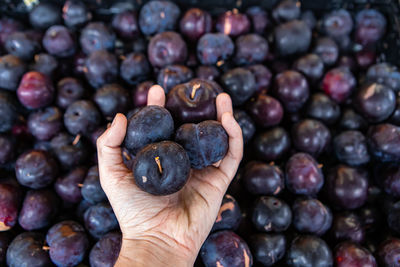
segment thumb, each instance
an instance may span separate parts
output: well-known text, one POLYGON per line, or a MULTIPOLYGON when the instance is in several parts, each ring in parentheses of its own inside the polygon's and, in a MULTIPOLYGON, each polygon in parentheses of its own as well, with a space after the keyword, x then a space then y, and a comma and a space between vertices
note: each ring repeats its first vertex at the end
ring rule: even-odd
MULTIPOLYGON (((114 119, 110 127, 98 138, 97 143, 98 160, 99 170, 100 174, 115 173, 121 174, 129 172, 123 161, 121 150, 121 145, 125 137, 127 125, 127 120, 124 115, 119 113, 114 119)), ((101 178, 106 179, 108 175, 100 175, 101 178)))

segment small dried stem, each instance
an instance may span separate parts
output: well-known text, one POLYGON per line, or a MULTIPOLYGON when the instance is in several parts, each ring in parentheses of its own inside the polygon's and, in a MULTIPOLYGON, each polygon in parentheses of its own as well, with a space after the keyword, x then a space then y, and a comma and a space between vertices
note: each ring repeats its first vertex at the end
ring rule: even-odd
POLYGON ((162 175, 162 173, 163 172, 161 164, 160 159, 159 157, 155 157, 155 161, 158 166, 159 171, 162 175))
POLYGON ((72 145, 74 145, 74 146, 80 141, 81 137, 81 135, 79 134, 77 135, 76 136, 74 140, 73 139, 72 145))

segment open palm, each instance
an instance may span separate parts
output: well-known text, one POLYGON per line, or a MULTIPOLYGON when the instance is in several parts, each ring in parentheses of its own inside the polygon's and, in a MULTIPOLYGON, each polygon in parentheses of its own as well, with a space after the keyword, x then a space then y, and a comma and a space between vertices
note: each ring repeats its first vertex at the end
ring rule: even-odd
MULTIPOLYGON (((210 231, 218 213, 223 196, 228 186, 235 174, 242 157, 243 145, 241 129, 233 117, 231 99, 227 94, 223 93, 216 98, 217 113, 218 119, 222 124, 229 136, 229 149, 224 159, 218 163, 201 170, 192 169, 188 182, 179 192, 166 196, 155 196, 143 191, 136 186, 132 173, 124 164, 121 153, 121 145, 126 134, 127 120, 124 115, 118 113, 112 124, 97 142, 100 178, 102 186, 107 196, 119 222, 123 236, 123 242, 119 260, 116 265, 122 266, 124 261, 133 261, 138 254, 131 250, 148 250, 139 252, 152 254, 161 263, 175 265, 193 265, 196 256, 202 244, 210 231), (131 255, 126 255, 125 251, 131 251, 131 255), (173 264, 171 256, 177 261, 173 264)), ((154 86, 149 90, 148 105, 158 105, 163 106, 165 102, 165 95, 163 89, 159 86, 154 86)))

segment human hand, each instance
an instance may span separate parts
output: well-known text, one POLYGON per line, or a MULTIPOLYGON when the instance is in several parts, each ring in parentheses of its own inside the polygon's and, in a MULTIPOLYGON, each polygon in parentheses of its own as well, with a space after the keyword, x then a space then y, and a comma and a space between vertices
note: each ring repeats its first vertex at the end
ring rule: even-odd
MULTIPOLYGON (((231 98, 225 93, 220 93, 216 100, 217 116, 229 137, 229 149, 225 157, 219 163, 201 170, 192 170, 187 183, 181 190, 173 194, 165 196, 155 196, 141 190, 135 183, 132 172, 124 164, 120 147, 126 134, 127 120, 123 114, 117 114, 112 124, 97 141, 97 145, 100 181, 118 220, 123 236, 120 254, 115 266, 192 266, 201 247, 208 235, 216 219, 224 195, 237 170, 243 154, 243 142, 241 129, 233 116, 231 98)), ((150 89, 148 96, 148 105, 154 105, 165 106, 165 92, 160 86, 156 85, 150 89)))

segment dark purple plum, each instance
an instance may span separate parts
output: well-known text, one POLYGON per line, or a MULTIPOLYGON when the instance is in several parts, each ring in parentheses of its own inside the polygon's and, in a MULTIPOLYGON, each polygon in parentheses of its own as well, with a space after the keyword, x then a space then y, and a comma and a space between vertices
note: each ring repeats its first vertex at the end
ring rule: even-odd
POLYGON ((89 138, 93 146, 96 147, 97 145, 97 139, 107 130, 107 126, 103 125, 104 126, 100 126, 90 133, 90 134, 89 138))
POLYGON ((40 110, 29 115, 27 124, 29 131, 36 139, 41 140, 49 140, 59 133, 62 129, 63 125, 63 115, 61 111, 56 107, 47 107, 46 109, 40 110))
POLYGON ((268 68, 261 64, 257 64, 249 66, 246 68, 251 71, 253 74, 255 78, 256 84, 256 93, 266 92, 271 84, 272 74, 270 70, 268 68))
POLYGON ((327 243, 323 240, 319 238, 314 236, 303 235, 295 238, 292 242, 287 252, 286 257, 286 262, 289 267, 303 267, 308 266, 329 267, 333 267, 333 259, 332 252, 327 243))
POLYGON ((86 140, 80 136, 76 137, 72 136, 65 132, 61 132, 61 133, 54 137, 51 141, 51 148, 63 168, 68 169, 85 163, 89 153, 86 140))
POLYGON ((78 167, 73 169, 63 176, 58 178, 54 184, 54 188, 57 193, 63 201, 70 203, 78 203, 82 200, 81 187, 86 175, 87 171, 86 167, 78 167))
POLYGON ((87 55, 80 51, 81 52, 76 53, 72 61, 72 67, 71 65, 74 74, 78 77, 83 77, 85 73, 86 69, 86 65, 87 55))
POLYGON ((340 115, 340 106, 326 95, 322 93, 314 93, 310 98, 310 100, 307 106, 307 115, 312 118, 319 120, 328 125, 332 125, 339 119, 340 115))
POLYGON ((400 91, 400 72, 397 68, 396 66, 390 64, 390 63, 382 62, 384 63, 379 63, 372 66, 368 68, 366 75, 366 80, 370 82, 374 82, 382 84, 392 89, 393 91, 398 92, 400 91))
POLYGON ((293 144, 297 150, 308 153, 314 156, 318 156, 323 152, 325 152, 330 144, 331 139, 331 135, 329 129, 322 123, 316 120, 309 119, 305 119, 295 124, 292 128, 292 140, 293 144))
POLYGON ((230 195, 226 194, 223 199, 221 205, 220 209, 217 216, 216 220, 212 228, 211 232, 222 230, 233 230, 233 231, 237 229, 241 221, 242 217, 241 211, 238 202, 230 195))
POLYGON ((301 12, 300 7, 300 2, 299 2, 292 0, 282 0, 273 8, 272 12, 272 16, 277 23, 280 23, 293 20, 299 18, 301 12))
POLYGON ((200 38, 197 44, 197 56, 200 62, 205 65, 210 65, 223 63, 223 61, 229 59, 233 55, 234 49, 234 44, 229 36, 222 33, 207 33, 200 38))
POLYGON ((101 186, 100 181, 98 167, 97 165, 92 167, 91 167, 87 173, 86 177, 84 178, 83 183, 81 189, 81 193, 84 199, 90 203, 95 204, 106 200, 107 198, 101 186))
POLYGON ((153 195, 166 195, 174 193, 180 190, 185 184, 189 177, 190 171, 190 161, 185 149, 176 143, 169 141, 164 141, 162 142, 150 144, 141 149, 136 155, 136 157, 132 167, 133 174, 137 185, 143 190, 153 195))
POLYGON ((250 33, 250 34, 243 35, 237 38, 235 42, 235 48, 236 50, 234 58, 235 62, 240 65, 248 64, 261 63, 266 60, 269 50, 269 46, 267 40, 263 37, 257 34, 250 33))
POLYGON ((359 130, 366 129, 368 125, 366 120, 360 115, 356 113, 353 109, 347 108, 342 112, 342 116, 339 124, 343 129, 350 130, 359 130))
POLYGON ((57 95, 56 100, 57 104, 60 108, 65 109, 71 104, 74 102, 83 98, 85 91, 85 90, 80 81, 72 77, 66 77, 62 79, 57 83, 57 95))
POLYGON ((123 59, 120 68, 120 74, 124 81, 129 84, 133 85, 146 80, 151 73, 151 68, 149 63, 146 57, 143 53, 136 53, 134 52, 122 57, 123 59))
POLYGON ((269 232, 282 232, 288 229, 292 221, 292 213, 290 208, 284 201, 274 197, 266 196, 262 196, 257 199, 253 207, 253 211, 251 217, 254 226, 258 231, 269 232))
POLYGON ((355 37, 356 41, 364 45, 372 44, 378 41, 384 35, 386 28, 386 23, 387 25, 386 18, 380 12, 374 9, 365 9, 358 12, 355 18, 355 37))
POLYGON ((17 223, 19 210, 23 195, 21 188, 19 186, 2 182, 0 185, 0 231, 6 231, 12 228, 17 223))
POLYGON ((393 238, 389 238, 382 243, 379 247, 378 254, 379 259, 382 266, 387 266, 398 267, 400 264, 400 240, 392 237, 393 238))
POLYGON ((99 50, 90 54, 86 60, 84 70, 85 76, 90 85, 96 88, 103 86, 105 84, 114 82, 117 78, 118 74, 118 62, 115 56, 105 50, 99 50))
POLYGON ((327 35, 332 37, 335 38, 342 38, 347 35, 352 31, 353 25, 353 21, 351 15, 347 10, 343 9, 337 9, 339 10, 334 10, 330 12, 326 15, 325 16, 322 21, 322 26, 323 30, 327 35))
POLYGON ((337 102, 341 103, 345 101, 351 94, 356 85, 356 80, 353 75, 348 68, 334 68, 327 72, 324 77, 322 81, 322 88, 325 92, 328 95, 337 102))
POLYGON ((337 241, 351 241, 357 243, 361 243, 365 240, 366 235, 361 218, 355 214, 350 212, 345 212, 347 213, 335 214, 331 230, 331 234, 333 238, 337 241))
POLYGON ((235 109, 233 114, 235 119, 241 128, 244 142, 245 143, 249 142, 252 138, 255 133, 256 129, 256 128, 255 124, 251 118, 245 111, 237 109, 235 109))
POLYGON ((324 63, 320 57, 318 55, 314 54, 307 54, 301 57, 300 57, 295 61, 293 65, 293 69, 298 71, 304 74, 310 81, 311 82, 315 82, 317 81, 323 76, 324 72, 324 63))
POLYGON ((112 27, 119 37, 120 37, 127 40, 132 40, 139 36, 140 34, 138 22, 137 15, 135 12, 131 11, 125 11, 115 15, 112 20, 112 27))
POLYGON ((357 244, 350 242, 343 242, 336 246, 334 258, 335 266, 340 267, 346 267, 350 266, 355 267, 376 267, 378 266, 375 259, 371 253, 365 248, 357 244))
POLYGON ((90 266, 95 267, 113 267, 119 255, 122 241, 122 237, 120 233, 116 232, 110 232, 102 237, 93 247, 90 252, 89 256, 90 266))
POLYGON ((251 24, 249 19, 246 14, 241 13, 236 9, 235 9, 231 11, 227 11, 219 15, 216 21, 216 25, 215 25, 217 32, 219 32, 229 36, 234 37, 248 33, 250 30, 251 24))
POLYGON ((49 54, 59 57, 67 57, 71 56, 75 53, 76 47, 74 37, 70 31, 64 26, 58 25, 54 25, 49 28, 44 35, 42 42, 44 47, 49 54))
POLYGON ((20 80, 23 75, 26 71, 27 67, 23 61, 17 57, 10 54, 0 57, 0 88, 8 90, 13 91, 17 90, 20 80))
POLYGON ((304 21, 298 20, 294 20, 279 25, 275 28, 274 33, 275 45, 275 49, 280 55, 285 56, 291 55, 299 53, 306 52, 310 46, 311 40, 311 31, 308 25, 304 21))
POLYGON ((103 202, 90 207, 85 211, 84 216, 85 227, 92 236, 96 238, 100 238, 109 232, 118 228, 118 222, 115 216, 111 206, 107 202, 103 202))
POLYGON ((32 150, 26 152, 19 156, 16 162, 15 169, 16 178, 21 185, 34 189, 37 189, 45 187, 49 185, 53 182, 56 177, 58 173, 58 169, 56 161, 50 156, 47 152, 39 150, 32 150))
POLYGON ((102 22, 91 22, 83 28, 81 32, 79 41, 83 52, 87 54, 90 54, 96 51, 103 50, 110 50, 114 49, 115 43, 115 35, 111 29, 102 22))
POLYGON ((200 79, 209 80, 215 80, 220 76, 220 72, 218 68, 214 66, 201 65, 197 67, 196 72, 196 77, 200 79))
POLYGON ((91 20, 92 16, 91 12, 89 11, 84 2, 79 1, 75 0, 66 0, 62 9, 62 16, 65 25, 71 28, 79 28, 86 24, 87 22, 91 20))
POLYGON ((329 37, 322 37, 318 39, 317 40, 313 49, 313 53, 314 53, 320 57, 323 62, 326 66, 330 66, 334 64, 337 60, 339 55, 339 48, 335 42, 334 40, 329 37))
POLYGON ((57 69, 59 66, 57 59, 53 56, 46 53, 39 53, 34 56, 34 61, 31 65, 31 69, 41 73, 49 77, 52 77, 55 73, 57 69))
POLYGON ((148 48, 148 58, 153 67, 157 68, 161 68, 167 66, 167 65, 184 63, 187 57, 187 48, 186 44, 182 38, 178 33, 174 32, 162 32, 152 37, 149 43, 148 48))
POLYGON ((368 175, 366 171, 362 169, 358 169, 354 168, 344 165, 339 165, 334 168, 330 170, 327 176, 326 181, 327 188, 326 192, 332 204, 334 204, 336 208, 351 209, 355 209, 360 207, 366 203, 368 192, 368 175))
POLYGON ((228 136, 221 123, 212 120, 208 120, 197 124, 188 123, 181 126, 176 132, 175 141, 184 147, 189 157, 192 167, 196 169, 202 169, 215 163, 224 158, 228 150, 228 136))
POLYGON ((32 59, 35 54, 40 50, 40 43, 35 40, 30 36, 28 32, 23 32, 18 31, 10 34, 5 41, 4 46, 5 50, 10 54, 14 55, 23 60, 28 61, 32 59))
POLYGON ((83 134, 89 131, 90 132, 94 130, 99 126, 101 121, 101 117, 100 113, 95 105, 91 101, 85 100, 78 100, 68 106, 68 107, 64 114, 64 122, 65 126, 70 133, 74 135, 83 134))
POLYGON ((393 124, 397 126, 400 126, 400 96, 397 96, 396 99, 396 105, 395 109, 390 117, 389 116, 388 122, 393 124))
POLYGON ((47 251, 43 249, 45 242, 45 238, 43 234, 34 232, 24 232, 15 237, 14 239, 10 244, 7 250, 7 265, 11 267, 26 266, 39 266, 48 267, 53 266, 47 251))
POLYGON ((311 155, 304 153, 296 153, 290 157, 286 164, 286 171, 285 169, 286 177, 286 183, 287 187, 292 193, 306 196, 315 195, 319 192, 322 187, 324 183, 324 177, 320 167, 316 161, 311 155))
POLYGON ((17 119, 18 113, 17 114, 18 107, 17 102, 11 94, 3 91, 0 91, 0 132, 6 132, 12 129, 13 126, 17 119))
POLYGON ((49 105, 53 100, 55 93, 55 91, 51 81, 47 76, 39 72, 33 71, 24 74, 20 82, 19 86, 17 90, 17 95, 20 102, 27 108, 32 109, 41 108, 49 105))
POLYGON ((366 69, 368 68, 375 63, 376 63, 376 54, 375 50, 371 48, 369 50, 368 48, 357 52, 355 55, 355 58, 358 66, 362 69, 366 69))
POLYGON ((269 234, 260 233, 250 236, 249 244, 255 260, 260 263, 264 266, 273 266, 283 258, 285 254, 286 250, 286 240, 284 235, 278 234, 269 234))
POLYGON ((367 140, 370 152, 374 157, 380 161, 384 162, 391 161, 398 162, 400 159, 400 146, 398 145, 400 141, 400 129, 394 125, 387 123, 382 124, 372 125, 369 129, 367 135, 367 140))
POLYGON ((247 191, 252 194, 257 195, 278 195, 285 187, 284 174, 280 167, 273 164, 268 164, 261 162, 249 162, 246 166, 242 177, 243 183, 247 191))
POLYGON ((395 109, 396 105, 396 96, 394 92, 388 87, 384 85, 377 83, 371 83, 373 84, 368 84, 358 89, 354 97, 353 103, 358 112, 371 122, 375 123, 384 121, 392 114, 395 109))
POLYGON ((135 154, 143 147, 151 143, 160 141, 170 139, 173 133, 174 129, 174 122, 171 115, 168 110, 162 107, 158 106, 146 106, 140 110, 128 119, 128 123, 126 137, 125 135, 124 145, 131 153, 135 154))
POLYGON ((390 166, 385 166, 385 167, 379 174, 379 180, 383 180, 380 182, 383 184, 383 188, 386 193, 396 198, 400 198, 400 170, 399 166, 395 165, 388 165, 390 166))
POLYGON ((55 4, 43 2, 37 5, 30 11, 29 16, 29 20, 31 24, 34 28, 36 28, 44 30, 53 25, 62 23, 61 22, 61 14, 59 6, 55 5, 55 4))
POLYGON ((266 31, 267 27, 271 25, 271 22, 269 18, 268 14, 265 10, 258 6, 251 6, 253 7, 249 7, 246 11, 246 14, 251 21, 252 25, 252 29, 255 33, 262 34, 266 31))
POLYGON ((5 41, 9 35, 15 32, 23 30, 24 27, 23 26, 20 21, 17 20, 13 18, 5 16, 3 16, 0 20, 0 46, 3 46, 5 42, 5 41))
POLYGON ((237 106, 241 105, 245 102, 255 93, 256 89, 256 82, 255 77, 252 72, 244 68, 235 68, 230 70, 229 70, 222 75, 221 80, 221 84, 229 94, 232 99, 233 105, 237 106))
POLYGON ((89 247, 89 241, 84 229, 81 225, 74 221, 63 221, 56 224, 49 229, 46 236, 46 240, 50 248, 49 253, 51 259, 54 264, 58 266, 74 266, 78 264, 83 261, 86 251, 89 247))
POLYGON ((309 87, 306 79, 303 75, 296 71, 289 70, 278 74, 275 78, 274 93, 277 97, 283 104, 286 110, 290 112, 295 112, 299 110, 303 106, 307 100, 309 96, 309 87))
POLYGON ((317 25, 317 19, 313 11, 311 10, 305 10, 301 12, 300 19, 306 23, 309 27, 310 29, 314 29, 317 25))
POLYGON ((193 71, 189 68, 184 65, 170 65, 161 69, 157 76, 157 84, 158 84, 164 89, 165 93, 167 93, 168 94, 173 87, 179 84, 185 83, 190 81, 193 77, 193 71))
POLYGON ((143 107, 147 105, 147 98, 149 90, 154 84, 154 82, 150 81, 146 81, 137 85, 136 87, 132 92, 132 98, 134 107, 143 107))
POLYGON ((15 157, 17 145, 16 140, 13 136, 5 134, 0 134, 0 148, 1 146, 0 155, 0 165, 6 163, 10 161, 15 157))
POLYGON ((185 13, 181 19, 179 24, 180 28, 180 32, 188 39, 193 42, 197 41, 200 37, 209 32, 211 32, 212 28, 212 20, 211 16, 208 12, 198 8, 189 8, 185 13))
POLYGON ((107 120, 111 120, 117 113, 124 113, 128 111, 130 104, 130 98, 129 91, 123 87, 118 84, 110 84, 106 85, 97 90, 93 97, 93 101, 97 104, 103 115, 107 120))
POLYGON ((19 214, 18 221, 21 227, 26 230, 29 231, 41 229, 49 226, 52 221, 58 213, 58 208, 59 200, 54 192, 49 189, 42 189, 40 190, 31 190, 27 192, 24 200, 19 214))
POLYGON ((181 12, 179 7, 174 3, 169 1, 161 0, 157 0, 153 1, 150 1, 143 5, 140 11, 139 16, 139 25, 141 30, 143 34, 148 35, 152 35, 163 32, 170 31, 175 29, 181 12))
POLYGON ((346 164, 353 166, 361 165, 369 162, 370 158, 367 145, 367 141, 365 137, 361 132, 352 130, 350 131, 345 131, 335 136, 333 142, 333 146, 335 154, 339 161, 346 164))
POLYGON ((336 65, 340 68, 347 68, 351 71, 353 72, 357 70, 357 66, 354 58, 348 55, 343 55, 341 56, 340 56, 336 65))
POLYGON ((289 135, 285 129, 281 127, 275 127, 271 129, 261 133, 256 136, 254 140, 254 147, 255 151, 258 155, 259 158, 265 161, 272 161, 282 159, 284 155, 288 152, 291 146, 291 141, 289 135))
POLYGON ((188 123, 195 123, 207 120, 216 119, 216 111, 215 100, 219 90, 216 84, 211 81, 198 79, 194 79, 189 82, 175 86, 168 94, 166 102, 166 107, 171 113, 175 120, 175 123, 179 124, 188 123))
POLYGON ((209 236, 204 243, 200 251, 200 255, 205 266, 205 267, 220 266, 252 266, 253 262, 253 258, 249 248, 245 241, 240 237, 231 231, 220 231, 209 235, 209 236))
POLYGON ((265 128, 277 125, 281 122, 284 113, 283 108, 280 102, 274 98, 270 96, 263 94, 259 94, 256 99, 251 99, 248 105, 248 112, 251 116, 258 126, 265 128))
POLYGON ((297 231, 303 233, 307 233, 316 235, 320 236, 324 234, 331 227, 332 223, 332 214, 330 209, 325 205, 317 199, 297 199, 294 203, 292 208, 293 216, 293 225, 297 231))

